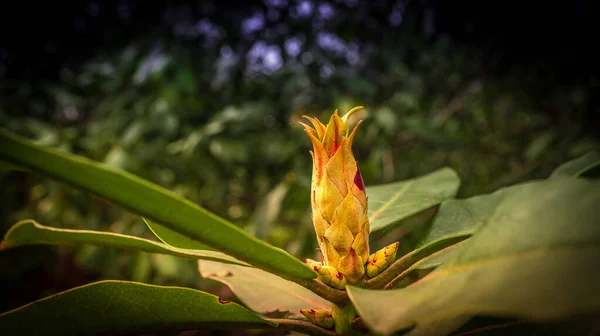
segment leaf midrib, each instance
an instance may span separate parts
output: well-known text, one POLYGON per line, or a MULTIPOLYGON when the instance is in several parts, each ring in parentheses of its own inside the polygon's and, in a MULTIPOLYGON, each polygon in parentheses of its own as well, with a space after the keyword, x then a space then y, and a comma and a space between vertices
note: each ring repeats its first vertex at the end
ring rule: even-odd
POLYGON ((369 221, 371 222, 373 221, 384 211, 394 202, 407 191, 407 189, 415 182, 414 180, 406 183, 404 187, 403 187, 391 198, 381 207, 379 208, 370 216, 369 221))

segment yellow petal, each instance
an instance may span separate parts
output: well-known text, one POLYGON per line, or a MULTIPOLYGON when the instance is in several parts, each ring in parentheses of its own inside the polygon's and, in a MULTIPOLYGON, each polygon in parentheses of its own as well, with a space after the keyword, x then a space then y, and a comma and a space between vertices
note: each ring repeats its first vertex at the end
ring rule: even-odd
POLYGON ((350 231, 353 237, 358 234, 361 230, 360 222, 361 216, 363 212, 363 207, 353 194, 349 193, 341 202, 336 209, 335 214, 335 221, 339 222, 347 227, 350 231))
POLYGON ((356 164, 357 169, 354 177, 351 189, 351 193, 356 197, 361 204, 364 209, 366 209, 368 204, 367 199, 364 182, 362 178, 358 164, 356 164))
POLYGON ((314 128, 316 131, 320 140, 322 140, 325 133, 326 128, 316 117, 302 116, 307 119, 313 124, 314 128))
POLYGON ((362 258, 357 255, 353 248, 351 248, 348 254, 339 259, 339 265, 338 270, 343 273, 346 278, 352 283, 356 283, 364 274, 364 264, 362 258))
POLYGON ((323 145, 329 157, 333 156, 338 149, 340 145, 342 137, 344 136, 347 128, 345 124, 341 119, 336 113, 331 117, 326 129, 323 139, 323 145))
POLYGON ((329 228, 330 224, 322 215, 320 210, 313 202, 313 211, 311 215, 313 220, 313 222, 317 236, 321 236, 325 235, 325 231, 329 228))
POLYGON ((321 236, 323 237, 320 237, 321 243, 322 242, 320 246, 321 250, 321 252, 323 255, 324 261, 327 266, 331 266, 337 268, 338 266, 340 256, 339 254, 334 247, 328 240, 325 236, 321 236))
POLYGON ((347 124, 349 117, 357 111, 362 109, 365 107, 361 106, 358 106, 353 108, 349 111, 341 118, 343 122, 347 124))
POLYGON ((352 186, 357 169, 356 162, 352 153, 347 144, 347 138, 342 138, 339 149, 336 152, 329 160, 326 165, 326 169, 328 177, 336 184, 344 197, 348 192, 348 185, 352 186))
POLYGON ((341 194, 344 196, 348 193, 346 178, 345 173, 346 170, 344 166, 347 162, 346 157, 347 153, 344 149, 345 138, 342 138, 340 148, 327 162, 325 168, 328 176, 332 181, 338 188, 341 194))
POLYGON ((353 243, 352 244, 352 248, 356 251, 357 255, 361 257, 363 261, 367 261, 369 254, 369 245, 368 236, 369 238, 368 223, 366 226, 366 230, 362 230, 356 235, 353 243))
POLYGON ((329 242, 336 250, 340 255, 344 255, 348 253, 354 239, 352 232, 350 231, 348 227, 338 221, 334 221, 332 225, 325 231, 325 236, 329 242))
POLYGON ((343 197, 337 186, 330 180, 325 172, 324 175, 320 182, 315 188, 314 193, 315 191, 315 204, 319 209, 323 217, 326 220, 331 223, 336 209, 343 199, 343 197))

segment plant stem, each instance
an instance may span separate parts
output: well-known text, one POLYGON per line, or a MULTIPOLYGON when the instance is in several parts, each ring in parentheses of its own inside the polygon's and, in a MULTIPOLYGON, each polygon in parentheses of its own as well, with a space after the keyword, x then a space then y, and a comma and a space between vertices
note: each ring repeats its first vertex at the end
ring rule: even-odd
POLYGON ((460 236, 438 242, 438 243, 427 246, 421 249, 415 250, 403 256, 374 278, 365 281, 364 287, 374 289, 381 289, 387 284, 400 274, 405 271, 416 262, 440 250, 464 240, 469 236, 460 236))
POLYGON ((348 303, 343 305, 332 304, 332 312, 334 323, 335 330, 338 335, 353 335, 351 324, 355 317, 356 313, 352 304, 348 303))
MULTIPOLYGON (((416 276, 415 270, 412 267, 402 272, 383 287, 384 290, 392 289, 396 287, 400 282, 412 276, 416 276)), ((438 251, 429 256, 434 256, 448 251, 455 248, 464 242, 464 241, 458 243, 445 248, 438 251)), ((412 281, 413 282, 418 280, 418 276, 412 281)))
POLYGON ((319 336, 331 336, 338 335, 333 330, 329 330, 318 326, 307 321, 301 320, 288 319, 266 318, 265 319, 278 325, 275 328, 302 333, 310 335, 319 336))

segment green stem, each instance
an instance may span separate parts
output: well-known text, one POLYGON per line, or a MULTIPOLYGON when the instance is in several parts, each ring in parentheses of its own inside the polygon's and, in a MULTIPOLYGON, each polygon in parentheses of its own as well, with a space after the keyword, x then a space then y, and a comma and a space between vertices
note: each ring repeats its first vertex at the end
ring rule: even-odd
POLYGON ((420 249, 415 250, 405 255, 396 261, 382 272, 373 278, 366 281, 365 280, 364 287, 374 289, 380 289, 382 288, 403 272, 407 270, 411 266, 418 261, 440 250, 464 240, 469 236, 461 236, 459 237, 454 237, 449 239, 443 240, 420 249))
POLYGON ((356 315, 353 305, 350 303, 342 305, 332 304, 332 315, 334 320, 334 324, 335 330, 338 335, 353 335, 351 325, 356 315))

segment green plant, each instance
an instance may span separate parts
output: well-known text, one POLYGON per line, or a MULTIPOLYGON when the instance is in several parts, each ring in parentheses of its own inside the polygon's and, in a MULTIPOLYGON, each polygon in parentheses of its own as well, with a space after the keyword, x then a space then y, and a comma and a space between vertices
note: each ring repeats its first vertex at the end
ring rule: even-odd
MULTIPOLYGON (((345 268, 339 264, 351 250, 338 259, 329 257, 321 264, 309 260, 309 266, 286 252, 248 234, 234 225, 170 191, 130 174, 81 157, 38 145, 4 130, 0 130, 0 159, 13 166, 38 172, 93 194, 143 217, 160 242, 117 233, 52 228, 29 220, 17 222, 4 236, 0 250, 31 244, 88 244, 137 250, 198 260, 200 275, 226 283, 244 305, 189 288, 168 287, 125 281, 101 281, 56 294, 0 315, 0 330, 23 335, 66 335, 127 333, 195 329, 212 326, 260 329, 278 328, 315 335, 353 334, 406 332, 412 335, 442 335, 452 333, 477 316, 516 318, 520 321, 547 322, 600 313, 600 269, 593 264, 600 256, 600 230, 596 210, 600 205, 600 183, 596 179, 600 157, 594 152, 560 166, 549 178, 517 184, 492 193, 464 199, 454 199, 460 184, 457 174, 451 168, 443 168, 418 178, 367 188, 370 232, 411 225, 402 220, 433 207, 437 207, 417 248, 394 261, 396 243, 370 256, 384 256, 387 261, 365 275, 355 267, 374 260, 370 258, 345 268), (349 278, 345 286, 340 286, 318 270, 336 264, 349 278), (311 322, 302 318, 301 309, 311 322)), ((327 242, 320 242, 327 249, 327 242)))

